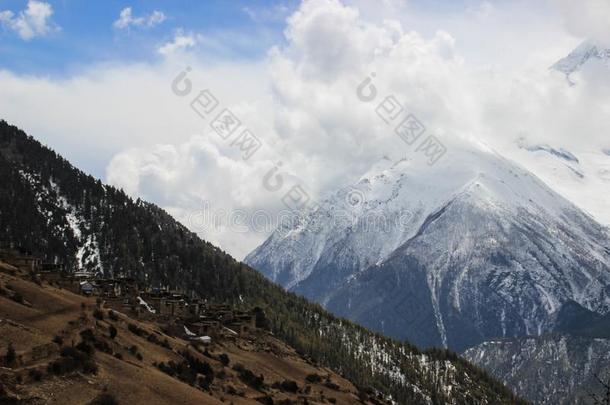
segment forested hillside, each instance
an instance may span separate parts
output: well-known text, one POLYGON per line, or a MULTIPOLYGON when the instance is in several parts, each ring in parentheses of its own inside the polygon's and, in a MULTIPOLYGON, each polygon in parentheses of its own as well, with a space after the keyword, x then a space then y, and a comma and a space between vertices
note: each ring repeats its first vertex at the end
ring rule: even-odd
POLYGON ((267 280, 257 272, 201 239, 155 205, 128 197, 124 192, 106 185, 75 168, 67 161, 15 127, 0 120, 0 243, 20 246, 52 262, 64 264, 67 268, 102 272, 107 275, 129 275, 149 284, 183 289, 210 300, 248 306, 258 305, 264 308, 271 330, 280 338, 306 355, 343 375, 365 391, 386 393, 400 403, 508 404, 521 402, 504 386, 473 365, 445 350, 418 351, 415 347, 386 338, 331 315, 318 306, 285 291, 267 280))

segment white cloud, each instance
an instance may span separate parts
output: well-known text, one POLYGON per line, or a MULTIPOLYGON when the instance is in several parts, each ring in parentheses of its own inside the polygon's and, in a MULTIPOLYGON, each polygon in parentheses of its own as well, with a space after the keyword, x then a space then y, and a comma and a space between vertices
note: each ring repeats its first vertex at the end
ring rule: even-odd
MULTIPOLYGON (((252 232, 252 227, 246 221, 232 215, 243 212, 243 217, 252 217, 262 201, 268 208, 272 205, 271 196, 261 186, 261 178, 265 169, 264 160, 254 164, 249 164, 238 158, 231 156, 209 140, 210 135, 196 135, 181 143, 159 144, 153 146, 128 150, 115 156, 109 165, 107 179, 110 183, 123 188, 126 192, 154 200, 178 219, 212 243, 241 256, 260 243, 261 234, 252 232)), ((277 209, 270 209, 269 219, 276 213, 277 209)))
POLYGON ((172 40, 160 46, 157 51, 161 54, 165 56, 172 54, 178 51, 183 51, 192 48, 196 45, 200 38, 199 36, 192 33, 186 33, 181 29, 177 29, 172 40))
POLYGON ((588 40, 592 40, 601 43, 605 46, 610 46, 610 1, 606 0, 582 0, 578 1, 568 0, 550 0, 556 6, 561 14, 568 30, 577 37, 588 40))
POLYGON ((50 20, 54 10, 49 3, 33 0, 29 0, 26 9, 21 11, 16 15, 10 10, 0 11, 0 22, 14 31, 24 40, 30 40, 36 37, 44 36, 60 29, 50 20))
MULTIPOLYGON (((268 83, 263 65, 251 63, 245 64, 202 60, 184 57, 178 60, 165 59, 156 65, 136 64, 92 67, 72 78, 60 79, 16 75, 6 71, 0 71, 0 108, 3 119, 22 128, 84 170, 123 188, 134 196, 140 196, 159 204, 187 224, 190 216, 202 209, 203 200, 209 200, 214 210, 254 209, 280 206, 280 201, 261 187, 261 178, 272 164, 264 149, 260 151, 264 160, 245 162, 236 150, 213 133, 209 126, 209 120, 204 120, 194 113, 188 102, 200 89, 209 88, 224 106, 229 106, 254 133, 263 138, 268 131, 270 99, 266 92, 268 83), (172 79, 188 64, 193 69, 189 77, 194 84, 193 95, 188 98, 179 98, 171 92, 172 79)), ((243 254, 260 241, 261 233, 244 234, 234 237, 227 226, 209 230, 198 224, 193 230, 231 251, 243 254)))
POLYGON ((128 28, 131 26, 140 27, 151 27, 159 24, 166 20, 166 16, 163 12, 155 10, 151 13, 147 15, 143 15, 138 17, 132 15, 132 7, 126 7, 121 11, 118 19, 114 22, 114 26, 119 29, 123 29, 128 28))
MULTIPOLYGON (((606 131, 610 124, 610 80, 605 70, 585 69, 576 78, 578 86, 569 87, 563 76, 546 68, 568 52, 573 39, 555 27, 562 27, 561 19, 547 24, 545 13, 519 27, 505 23, 529 12, 529 1, 516 11, 496 6, 472 31, 487 32, 489 43, 504 49, 507 43, 519 48, 507 64, 495 64, 495 50, 485 49, 477 60, 469 56, 477 46, 470 45, 465 53, 459 42, 474 40, 463 31, 472 21, 471 11, 451 18, 447 28, 418 33, 408 21, 423 21, 426 16, 389 13, 387 18, 370 19, 368 13, 334 0, 305 1, 286 23, 286 43, 272 49, 264 61, 223 62, 191 51, 201 42, 196 35, 177 31, 174 39, 158 50, 166 56, 156 64, 92 68, 67 81, 23 77, 0 71, 0 109, 6 117, 89 171, 93 161, 110 182, 132 193, 157 203, 209 240, 241 258, 265 238, 269 232, 237 232, 225 223, 213 228, 192 222, 193 215, 201 213, 206 199, 212 212, 241 210, 251 216, 258 208, 275 215, 283 208, 281 198, 286 188, 271 193, 262 186, 263 176, 280 160, 287 188, 298 180, 314 197, 356 179, 384 154, 394 159, 416 156, 374 112, 375 105, 387 95, 393 95, 425 124, 429 133, 440 136, 450 149, 453 138, 476 138, 536 169, 536 162, 529 162, 515 147, 515 139, 524 135, 530 143, 542 142, 568 149, 585 161, 587 151, 609 148, 606 131), (202 120, 190 107, 191 100, 202 89, 209 89, 224 107, 228 107, 264 144, 253 158, 244 161, 229 141, 222 140, 209 126, 212 116, 202 120), (191 67, 192 94, 181 99, 170 91, 171 80, 187 65, 191 67), (378 95, 374 102, 365 103, 356 98, 356 87, 373 72, 378 95), (509 40, 512 35, 519 39, 515 45, 509 40), (549 54, 545 44, 555 47, 549 54)), ((602 211, 597 204, 610 192, 610 182, 593 182, 571 192, 573 199, 596 214, 602 211)), ((438 20, 422 25, 436 28, 438 20)))
POLYGON ((271 7, 243 7, 242 10, 253 21, 259 23, 273 22, 284 21, 286 17, 290 14, 291 8, 287 4, 279 3, 271 7))
POLYGON ((484 0, 478 4, 467 8, 466 12, 471 14, 477 18, 482 19, 490 17, 494 12, 495 9, 493 5, 490 1, 484 0))

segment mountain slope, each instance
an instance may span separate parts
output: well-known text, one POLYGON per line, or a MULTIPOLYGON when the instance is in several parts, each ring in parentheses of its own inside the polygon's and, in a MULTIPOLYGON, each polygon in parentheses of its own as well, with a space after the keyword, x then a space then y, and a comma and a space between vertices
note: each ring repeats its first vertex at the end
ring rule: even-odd
MULTIPOLYGON (((218 399, 194 387, 179 382, 162 372, 151 364, 156 361, 178 360, 179 356, 174 352, 137 337, 128 331, 128 323, 143 325, 124 316, 117 317, 116 321, 107 320, 98 322, 91 316, 96 306, 95 299, 79 296, 62 289, 36 283, 2 273, 2 264, 0 261, 0 288, 4 293, 8 290, 19 294, 27 305, 14 301, 5 294, 0 294, 0 348, 2 352, 2 367, 0 371, 0 404, 87 404, 104 391, 123 403, 148 403, 153 404, 188 403, 184 398, 191 398, 191 403, 222 404, 218 399), (67 359, 71 357, 59 353, 71 354, 71 343, 78 344, 82 341, 80 333, 85 330, 94 331, 97 346, 102 349, 90 356, 87 369, 69 372, 67 359), (5 364, 4 356, 10 343, 19 357, 24 358, 24 364, 5 364), (126 349, 134 345, 138 346, 138 352, 145 357, 141 361, 126 349), (110 325, 116 326, 116 339, 107 338, 110 325), (156 392, 157 396, 152 397, 151 392, 156 392), (34 359, 34 352, 38 353, 34 359)), ((165 335, 175 351, 182 350, 185 344, 165 335)), ((73 356, 82 361, 81 356, 73 356)))
MULTIPOLYGON (((163 318, 141 317, 136 312, 116 301, 97 304, 95 298, 75 294, 66 289, 45 282, 29 280, 29 275, 11 268, 0 261, 0 351, 2 355, 0 404, 12 403, 9 398, 19 397, 23 404, 88 404, 103 391, 111 395, 121 404, 259 404, 258 398, 271 398, 277 403, 294 403, 305 398, 311 403, 323 402, 322 397, 339 404, 350 405, 359 400, 357 389, 342 377, 327 369, 318 367, 262 329, 253 330, 247 335, 227 338, 220 333, 204 348, 182 338, 163 318), (60 364, 72 342, 92 342, 95 348, 89 361, 96 366, 83 373, 60 372, 58 367, 48 366, 60 364), (10 343, 22 361, 4 364, 4 356, 10 343), (264 378, 256 384, 243 377, 238 366, 264 378), (292 388, 277 384, 293 380, 292 388), (22 299, 15 301, 12 294, 18 294, 22 299), (319 381, 306 377, 320 375, 319 381), (19 375, 22 383, 16 383, 19 375)), ((361 396, 365 403, 372 405, 381 401, 370 402, 361 396)))
POLYGON ((483 147, 452 148, 433 168, 415 161, 382 162, 353 186, 335 193, 297 221, 278 228, 270 238, 246 258, 246 262, 289 289, 321 303, 332 312, 399 339, 407 339, 421 346, 447 346, 460 351, 490 338, 539 334, 553 329, 554 315, 564 302, 572 300, 592 311, 606 314, 610 305, 610 238, 607 230, 550 189, 530 173, 483 147), (361 197, 362 203, 352 205, 346 198, 356 192, 361 197))
POLYGON ((495 376, 499 378, 521 395, 538 404, 593 404, 589 394, 603 395, 603 386, 599 384, 597 377, 603 379, 610 374, 610 314, 600 315, 590 311, 571 301, 564 304, 557 315, 556 327, 554 333, 535 338, 525 337, 503 340, 491 340, 469 349, 463 354, 471 361, 485 368, 495 376))
POLYGON ((506 341, 489 341, 468 350, 464 354, 469 360, 487 369, 521 395, 535 403, 553 405, 592 404, 588 394, 601 394, 602 386, 595 380, 595 374, 603 378, 610 373, 610 339, 596 339, 567 335, 546 335, 541 337, 520 338, 506 341))
POLYGON ((3 180, 0 201, 0 242, 17 244, 44 258, 76 268, 100 271, 107 275, 128 274, 150 285, 166 285, 193 293, 213 301, 264 308, 275 335, 313 360, 334 370, 362 388, 370 387, 392 397, 400 403, 473 403, 480 404, 513 403, 517 401, 507 389, 480 370, 450 352, 441 350, 422 352, 411 346, 381 336, 328 313, 318 306, 285 291, 268 281, 254 270, 236 261, 215 247, 203 241, 156 206, 140 201, 133 201, 122 192, 107 186, 74 168, 65 160, 16 128, 0 121, 0 176, 3 180))

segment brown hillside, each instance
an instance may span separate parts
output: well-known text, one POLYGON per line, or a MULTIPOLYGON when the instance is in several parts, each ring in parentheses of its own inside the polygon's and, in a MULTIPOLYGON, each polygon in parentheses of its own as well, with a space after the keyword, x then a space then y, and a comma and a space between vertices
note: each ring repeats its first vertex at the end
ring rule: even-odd
POLYGON ((88 404, 105 394, 114 397, 119 404, 241 404, 262 403, 289 404, 358 403, 358 390, 348 381, 325 368, 317 367, 265 331, 259 330, 249 336, 215 340, 208 346, 195 346, 185 340, 164 333, 161 326, 152 321, 138 321, 120 312, 109 310, 95 300, 43 283, 32 281, 14 268, 0 262, 0 403, 47 404, 88 404), (187 358, 194 367, 202 367, 203 373, 190 374, 183 369, 187 358), (116 337, 110 338, 112 328, 116 328, 116 337), (9 346, 15 350, 13 357, 9 346))

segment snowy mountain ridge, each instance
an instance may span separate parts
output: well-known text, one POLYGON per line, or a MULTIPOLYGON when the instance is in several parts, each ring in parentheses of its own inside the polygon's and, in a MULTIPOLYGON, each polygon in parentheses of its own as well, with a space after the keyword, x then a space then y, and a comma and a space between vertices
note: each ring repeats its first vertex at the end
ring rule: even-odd
MULTIPOLYGON (((353 185, 344 188, 323 200, 314 210, 301 217, 298 227, 280 227, 263 246, 269 245, 268 241, 277 241, 284 239, 295 248, 302 248, 306 246, 310 249, 305 256, 292 249, 283 252, 296 256, 291 270, 293 277, 286 285, 290 288, 309 276, 311 268, 307 265, 320 258, 323 251, 323 244, 333 245, 335 234, 356 231, 365 234, 379 231, 379 238, 373 241, 358 239, 354 242, 363 242, 357 247, 360 255, 359 270, 384 260, 402 244, 415 235, 428 217, 459 196, 464 196, 475 187, 481 198, 481 203, 491 204, 495 201, 502 201, 514 209, 524 202, 529 202, 533 197, 558 211, 572 205, 564 201, 558 207, 557 200, 547 198, 551 190, 539 183, 545 191, 533 196, 526 197, 513 185, 511 171, 498 182, 487 182, 487 178, 497 177, 499 173, 493 157, 501 159, 494 151, 489 154, 490 160, 483 154, 474 159, 475 151, 464 151, 463 155, 455 153, 452 160, 431 168, 408 159, 392 162, 384 158, 376 164, 353 185), (360 201, 352 205, 348 200, 353 193, 360 194, 360 201), (306 229, 317 230, 316 240, 307 239, 312 235, 306 229), (484 164, 477 167, 475 161, 484 164), (410 198, 414 193, 418 199, 410 198)), ((274 279, 280 277, 279 268, 274 266, 274 279)), ((514 168, 526 176, 530 176, 521 169, 514 168)), ((250 255, 246 259, 247 263, 254 255, 250 255)))
POLYGON ((289 289, 321 303, 333 312, 400 339, 407 338, 421 345, 444 345, 459 349, 478 343, 488 336, 516 336, 542 333, 553 328, 553 314, 569 299, 591 310, 604 313, 610 308, 610 238, 608 230, 553 191, 535 176, 491 150, 479 146, 454 148, 443 161, 432 167, 415 160, 404 160, 391 164, 383 161, 352 186, 339 190, 301 218, 299 222, 278 228, 267 241, 248 256, 246 262, 289 289), (356 192, 360 198, 358 203, 350 205, 350 194, 356 192), (337 212, 348 221, 336 221, 337 212), (396 306, 405 308, 397 313, 396 306))
POLYGON ((551 69, 559 71, 569 77, 573 73, 579 70, 588 63, 599 63, 610 67, 610 49, 607 49, 591 41, 585 41, 575 49, 567 56, 563 58, 550 67, 551 69))

